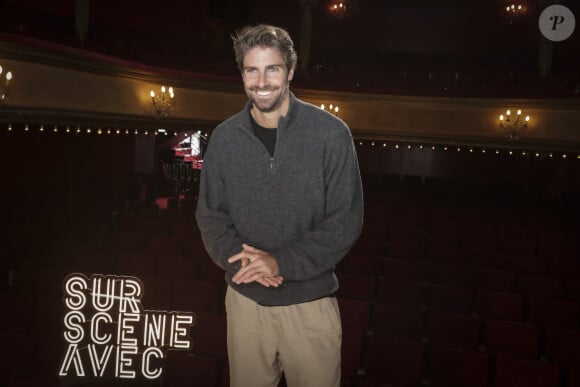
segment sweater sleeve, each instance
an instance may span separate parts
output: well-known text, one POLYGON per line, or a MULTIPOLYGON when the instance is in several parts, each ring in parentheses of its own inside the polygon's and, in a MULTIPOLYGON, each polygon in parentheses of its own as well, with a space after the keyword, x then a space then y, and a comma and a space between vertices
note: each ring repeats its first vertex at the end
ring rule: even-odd
POLYGON ((331 270, 348 252, 361 234, 363 219, 363 196, 361 179, 354 144, 348 128, 329 139, 325 150, 324 173, 326 189, 326 195, 325 218, 313 226, 299 238, 271 253, 276 259, 282 276, 287 280, 299 281, 311 279, 331 270))
POLYGON ((239 269, 239 263, 231 264, 227 262, 228 258, 242 250, 242 243, 245 242, 238 233, 231 220, 228 211, 227 203, 225 199, 225 189, 223 175, 223 159, 220 154, 224 155, 223 142, 221 145, 219 136, 213 135, 204 156, 204 164, 202 169, 196 213, 196 219, 206 249, 214 262, 224 270, 235 270, 239 269))

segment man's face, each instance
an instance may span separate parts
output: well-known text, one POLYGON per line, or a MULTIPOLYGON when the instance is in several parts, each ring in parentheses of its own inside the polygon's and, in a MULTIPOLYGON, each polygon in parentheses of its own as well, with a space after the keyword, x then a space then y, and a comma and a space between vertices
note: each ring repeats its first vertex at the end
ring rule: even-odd
POLYGON ((256 46, 246 53, 243 63, 242 75, 245 91, 248 97, 256 108, 262 112, 266 113, 276 111, 288 97, 289 93, 289 82, 293 79, 294 69, 287 70, 284 60, 279 50, 274 48, 256 46))

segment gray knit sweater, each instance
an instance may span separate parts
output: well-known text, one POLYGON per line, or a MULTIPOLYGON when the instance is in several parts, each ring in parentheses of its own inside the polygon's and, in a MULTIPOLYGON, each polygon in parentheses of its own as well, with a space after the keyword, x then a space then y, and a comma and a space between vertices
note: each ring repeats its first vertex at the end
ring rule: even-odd
POLYGON ((263 305, 280 306, 305 302, 332 294, 339 288, 333 267, 346 255, 361 233, 363 214, 363 199, 360 175, 352 137, 344 122, 314 106, 299 100, 292 94, 288 115, 279 121, 276 147, 273 158, 253 132, 250 121, 251 102, 247 104, 244 110, 220 124, 212 133, 204 159, 196 217, 206 249, 217 265, 226 270, 226 280, 235 290, 263 305), (257 283, 237 285, 230 280, 240 267, 240 263, 228 264, 227 259, 242 250, 242 242, 268 252, 275 258, 284 281, 279 287, 265 287, 257 283))

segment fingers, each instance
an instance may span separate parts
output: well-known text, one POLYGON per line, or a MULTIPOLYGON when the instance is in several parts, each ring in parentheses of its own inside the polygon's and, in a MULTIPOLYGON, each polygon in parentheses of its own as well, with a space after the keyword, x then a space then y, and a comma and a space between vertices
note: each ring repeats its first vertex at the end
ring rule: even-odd
POLYGON ((244 258, 246 258, 246 253, 243 252, 245 251, 241 251, 241 252, 234 255, 228 259, 228 263, 233 263, 240 260, 244 258))
POLYGON ((265 252, 250 245, 244 243, 243 245, 242 243, 242 247, 244 251, 256 254, 264 254, 265 252))
POLYGON ((256 279, 256 283, 257 282, 266 287, 277 287, 281 285, 283 281, 283 278, 279 276, 275 276, 277 277, 264 277, 256 279))

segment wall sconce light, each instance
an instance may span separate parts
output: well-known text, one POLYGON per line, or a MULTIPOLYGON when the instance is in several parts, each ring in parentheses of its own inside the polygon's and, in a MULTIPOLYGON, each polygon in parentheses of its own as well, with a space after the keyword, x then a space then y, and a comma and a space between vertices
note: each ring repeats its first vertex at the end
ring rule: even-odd
POLYGON ((8 98, 10 81, 11 81, 13 76, 11 71, 7 71, 3 76, 4 69, 0 64, 0 103, 3 102, 8 98))
POLYGON ((154 111, 158 116, 163 118, 169 116, 173 108, 174 104, 174 92, 172 87, 168 87, 162 86, 160 94, 156 94, 154 90, 150 90, 150 95, 154 111))
POLYGON ((327 106, 325 104, 321 104, 320 107, 321 109, 329 112, 330 113, 336 115, 334 116, 338 116, 339 111, 339 107, 335 105, 331 104, 327 106))
POLYGON ((340 18, 344 17, 347 11, 347 6, 346 1, 336 0, 334 0, 330 2, 329 7, 329 11, 332 15, 340 18))
POLYGON ((499 117, 499 127, 506 129, 506 135, 511 141, 515 141, 519 140, 520 135, 523 129, 527 127, 530 117, 528 114, 523 120, 521 119, 522 113, 521 109, 517 110, 515 118, 512 115, 510 110, 508 109, 505 116, 502 113, 499 117))

